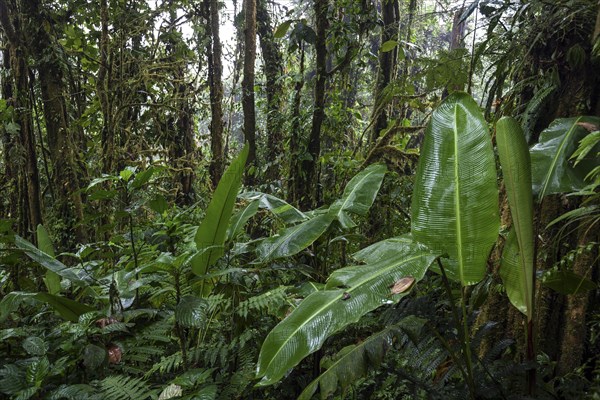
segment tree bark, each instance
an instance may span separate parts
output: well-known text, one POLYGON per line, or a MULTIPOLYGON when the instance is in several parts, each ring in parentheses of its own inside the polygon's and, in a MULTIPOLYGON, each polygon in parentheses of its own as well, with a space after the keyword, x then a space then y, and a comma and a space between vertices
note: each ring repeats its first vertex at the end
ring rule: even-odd
MULTIPOLYGON (((388 117, 386 109, 387 103, 384 98, 384 91, 391 81, 397 58, 397 47, 391 51, 383 52, 378 48, 378 66, 376 84, 374 94, 375 103, 371 118, 373 122, 370 134, 370 144, 374 144, 380 136, 382 130, 386 129, 388 122, 388 117)), ((380 45, 388 41, 397 39, 398 31, 398 23, 399 17, 396 12, 397 8, 397 0, 383 0, 381 7, 383 26, 381 32, 381 43, 380 45)))
POLYGON ((255 77, 256 41, 256 0, 244 0, 244 14, 245 18, 244 39, 244 75, 242 83, 242 89, 243 95, 242 102, 244 118, 244 135, 249 147, 249 151, 246 165, 250 168, 247 172, 246 177, 246 184, 254 186, 256 174, 256 126, 255 103, 254 91, 255 77))
POLYGON ((314 92, 314 105, 311 130, 309 137, 306 156, 302 162, 302 173, 297 178, 299 181, 298 189, 299 188, 298 194, 303 194, 299 201, 299 205, 304 209, 308 209, 317 205, 319 200, 318 190, 319 186, 317 169, 320 156, 321 142, 321 128, 325 118, 325 86, 327 78, 327 72, 326 68, 327 60, 327 53, 326 40, 328 28, 328 21, 327 17, 328 7, 328 0, 314 0, 314 10, 316 21, 316 40, 315 44, 316 56, 316 80, 314 92))
POLYGON ((299 180, 301 169, 298 156, 300 149, 301 114, 300 116, 302 90, 304 85, 305 57, 304 45, 300 42, 299 74, 300 78, 296 80, 292 110, 290 133, 289 153, 291 156, 289 160, 289 173, 287 185, 287 201, 293 204, 298 204, 300 195, 299 180))
POLYGON ((219 24, 219 12, 217 0, 204 0, 205 14, 209 22, 210 41, 207 43, 208 75, 211 109, 211 116, 210 131, 212 159, 210 165, 210 173, 212 184, 216 187, 222 175, 224 167, 223 133, 224 129, 223 112, 223 108, 222 57, 222 48, 220 39, 219 24))
POLYGON ((283 118, 281 113, 283 94, 283 87, 280 79, 283 72, 283 59, 278 47, 274 40, 271 23, 271 19, 266 6, 266 0, 257 0, 257 27, 263 59, 263 66, 266 79, 266 93, 267 99, 266 122, 266 130, 268 143, 266 157, 267 168, 266 173, 266 179, 270 181, 274 181, 280 178, 281 174, 280 166, 283 156, 283 118))
POLYGON ((38 167, 32 118, 32 107, 29 97, 29 70, 27 66, 25 49, 23 47, 23 33, 20 28, 20 20, 16 25, 12 23, 17 20, 17 16, 11 14, 5 0, 0 0, 0 24, 7 38, 8 49, 3 52, 4 58, 4 67, 11 72, 13 83, 3 81, 2 95, 13 108, 18 126, 18 144, 13 135, 4 128, 4 133, 6 150, 5 157, 7 177, 17 183, 18 201, 10 206, 11 212, 18 216, 19 224, 18 233, 32 239, 37 226, 42 223, 42 208, 38 167), (21 152, 24 156, 24 163, 17 163, 18 169, 13 169, 13 161, 8 158, 16 146, 21 147, 21 152), (15 204, 21 204, 22 208, 18 210, 15 204))
POLYGON ((39 76, 46 129, 53 170, 57 188, 62 192, 58 194, 60 203, 57 208, 66 224, 67 228, 66 235, 74 233, 76 242, 82 243, 86 237, 83 223, 84 215, 79 180, 83 175, 84 170, 80 172, 77 161, 78 153, 75 147, 69 127, 65 96, 64 75, 61 66, 61 61, 58 57, 60 52, 50 50, 57 45, 44 26, 47 22, 39 0, 29 0, 22 2, 22 11, 26 22, 24 26, 24 33, 31 37, 31 44, 28 52, 35 60, 39 76))

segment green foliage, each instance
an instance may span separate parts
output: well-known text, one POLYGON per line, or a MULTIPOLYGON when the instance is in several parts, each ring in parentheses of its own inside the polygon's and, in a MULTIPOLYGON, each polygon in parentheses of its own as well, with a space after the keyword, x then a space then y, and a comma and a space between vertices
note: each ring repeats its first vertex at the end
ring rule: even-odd
POLYGON ((192 270, 197 275, 204 275, 207 271, 224 253, 224 243, 226 238, 227 230, 237 195, 240 187, 247 156, 249 149, 247 144, 238 156, 225 171, 222 178, 217 187, 210 203, 206 211, 206 215, 199 227, 195 237, 195 241, 198 252, 192 260, 192 270))
POLYGON ((319 349, 328 337, 360 319, 363 315, 385 304, 390 304, 408 293, 393 294, 390 289, 396 281, 409 276, 417 281, 423 278, 426 270, 436 257, 422 246, 407 239, 396 250, 395 256, 378 263, 348 267, 337 270, 329 277, 325 290, 312 293, 283 321, 272 330, 263 343, 257 366, 257 378, 262 378, 259 385, 268 385, 277 382, 287 371, 298 363, 305 357, 319 349))
POLYGON ((498 152, 511 212, 514 229, 509 233, 504 249, 500 271, 508 296, 512 304, 516 307, 531 320, 533 316, 534 243, 533 200, 531 176, 531 162, 524 134, 515 119, 503 118, 496 123, 496 138, 498 152))
POLYGON ((600 161, 596 158, 589 159, 579 162, 575 167, 568 161, 575 151, 580 140, 590 132, 585 125, 600 126, 600 119, 593 117, 578 117, 572 118, 558 119, 540 134, 539 143, 531 148, 533 190, 539 202, 547 195, 555 193, 561 193, 579 190, 585 186, 584 179, 592 170, 600 165, 600 161))
POLYGON ((479 282, 486 272, 486 261, 498 234, 498 195, 494 157, 491 140, 486 123, 478 107, 471 97, 463 93, 457 93, 450 96, 436 109, 428 126, 417 170, 412 203, 411 231, 415 239, 425 244, 436 252, 449 254, 447 270, 448 276, 464 285, 469 285, 479 282))

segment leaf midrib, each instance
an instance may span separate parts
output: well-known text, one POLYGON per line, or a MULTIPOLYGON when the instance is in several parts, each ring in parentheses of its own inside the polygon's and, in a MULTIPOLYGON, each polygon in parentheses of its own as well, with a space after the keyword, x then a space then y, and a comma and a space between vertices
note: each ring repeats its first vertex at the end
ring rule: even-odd
MULTIPOLYGON (((298 326, 279 347, 276 353, 272 356, 270 361, 265 369, 266 372, 269 367, 291 339, 295 336, 300 329, 305 326, 317 316, 321 314, 322 311, 328 308, 333 304, 341 299, 344 293, 350 294, 357 289, 369 281, 371 281, 380 276, 384 273, 403 264, 410 262, 423 256, 421 254, 407 259, 403 259, 394 263, 372 275, 360 281, 354 286, 341 293, 333 299, 325 304, 312 314, 310 318, 304 321, 304 323, 298 326)), ((338 291, 342 289, 334 289, 338 291)), ((262 374, 261 377, 266 375, 262 374)))
POLYGON ((566 135, 562 139, 555 155, 552 160, 551 164, 545 179, 541 190, 538 199, 538 203, 542 203, 541 202, 545 196, 547 188, 549 184, 550 179, 553 175, 558 161, 559 155, 563 153, 563 150, 566 145, 567 141, 571 136, 577 125, 582 117, 578 117, 572 125, 566 135))

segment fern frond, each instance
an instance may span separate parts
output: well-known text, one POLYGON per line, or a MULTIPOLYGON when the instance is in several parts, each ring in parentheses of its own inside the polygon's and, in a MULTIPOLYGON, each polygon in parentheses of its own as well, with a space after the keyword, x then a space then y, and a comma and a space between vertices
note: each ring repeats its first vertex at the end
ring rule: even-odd
POLYGON ((100 385, 104 399, 109 400, 143 400, 156 395, 156 391, 151 389, 143 379, 139 378, 132 378, 125 376, 111 376, 100 381, 100 385))

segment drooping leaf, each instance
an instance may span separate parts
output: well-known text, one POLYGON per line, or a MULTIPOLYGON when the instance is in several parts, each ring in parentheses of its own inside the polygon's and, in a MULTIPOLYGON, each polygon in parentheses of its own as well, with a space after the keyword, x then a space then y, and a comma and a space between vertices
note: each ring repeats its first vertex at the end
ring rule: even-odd
POLYGON ((276 39, 284 37, 288 30, 293 20, 287 20, 279 25, 275 31, 273 35, 276 39))
POLYGON ((75 284, 85 287, 88 285, 85 281, 87 277, 83 271, 68 267, 51 256, 37 248, 33 244, 17 235, 15 238, 15 245, 31 258, 42 266, 64 278, 71 280, 75 284))
POLYGON ((185 327, 194 327, 198 328, 203 326, 206 322, 206 313, 208 305, 205 299, 203 299, 190 295, 186 296, 183 296, 180 301, 175 310, 175 318, 178 323, 185 327))
POLYGON ((427 127, 416 174, 412 205, 411 231, 414 238, 437 252, 448 254, 447 271, 449 277, 466 285, 477 283, 485 274, 488 255, 497 237, 499 226, 495 160, 490 136, 483 115, 474 100, 467 93, 453 93, 434 112, 431 120, 427 127))
POLYGON ((192 271, 197 275, 202 275, 206 274, 208 268, 216 262, 224 253, 224 244, 227 230, 237 195, 240 188, 245 164, 249 149, 247 143, 241 152, 238 156, 229 166, 224 173, 218 185, 206 211, 206 215, 199 227, 195 237, 196 246, 199 252, 197 256, 192 259, 192 271), (210 251, 201 251, 209 247, 210 251))
MULTIPOLYGON (((55 257, 53 245, 51 240, 46 230, 43 225, 39 224, 37 227, 37 236, 38 248, 50 256, 55 257)), ((58 294, 61 290, 61 279, 59 275, 49 269, 46 273, 44 280, 49 293, 54 294, 58 294)))
POLYGON ((569 192, 579 190, 585 186, 584 177, 594 168, 600 166, 600 159, 596 158, 582 159, 574 168, 569 160, 577 148, 579 143, 590 132, 582 124, 592 124, 596 126, 600 126, 600 117, 584 117, 557 119, 552 124, 540 134, 539 142, 531 149, 533 191, 539 202, 548 194, 569 192))
POLYGON ((546 271, 542 274, 541 284, 550 288, 559 293, 567 295, 580 294, 591 290, 595 290, 597 286, 594 282, 587 278, 579 275, 572 271, 561 269, 553 269, 546 271))
POLYGON ((516 120, 505 116, 497 122, 496 131, 497 147, 513 224, 513 232, 509 233, 509 237, 505 246, 500 273, 511 303, 531 320, 533 313, 534 240, 533 221, 533 199, 531 177, 531 163, 530 156, 524 133, 516 120))
POLYGON ((353 213, 361 216, 365 216, 372 205, 379 190, 385 174, 387 170, 387 166, 380 164, 372 164, 356 175, 352 178, 345 188, 342 198, 334 202, 330 208, 330 212, 336 217, 344 228, 351 228, 357 226, 346 213, 353 213))
POLYGON ((76 323, 81 315, 96 310, 89 306, 61 296, 41 292, 34 295, 34 298, 40 301, 48 303, 53 308, 57 311, 60 316, 66 320, 76 323))
POLYGON ((247 222, 251 218, 257 213, 259 205, 259 200, 254 200, 247 205, 241 210, 232 216, 227 232, 227 240, 230 240, 234 238, 240 233, 247 222))
POLYGON ((324 233, 330 225, 334 218, 331 214, 322 214, 302 223, 285 229, 276 236, 268 238, 259 243, 256 249, 260 262, 266 262, 296 254, 308 247, 324 233))
POLYGON ((270 385, 281 379, 289 369, 295 366, 304 358, 320 348, 326 339, 348 325, 357 321, 365 314, 384 304, 390 304, 407 294, 391 295, 390 286, 403 277, 412 276, 418 282, 436 257, 419 243, 404 243, 398 246, 395 256, 373 264, 347 267, 335 271, 328 279, 326 289, 314 292, 304 299, 293 312, 270 332, 262 345, 257 367, 257 378, 262 378, 258 385, 270 385))
POLYGON ((248 201, 259 200, 259 207, 267 209, 287 224, 291 224, 307 220, 309 217, 285 201, 274 196, 256 191, 241 193, 240 197, 248 201))
POLYGON ((320 397, 324 399, 335 393, 338 386, 344 389, 366 375, 370 368, 375 368, 382 363, 387 350, 391 347, 394 338, 407 329, 421 330, 426 321, 417 317, 410 316, 397 323, 369 337, 358 344, 348 346, 339 351, 334 357, 322 359, 321 365, 327 369, 309 384, 299 396, 297 400, 310 400, 320 385, 320 397))

